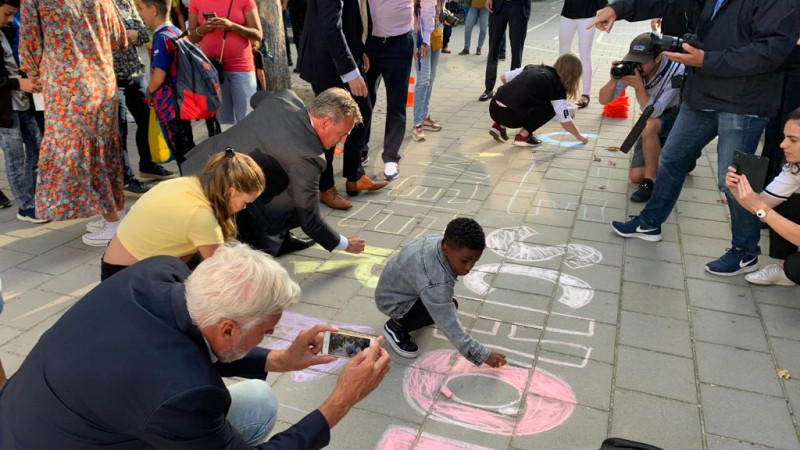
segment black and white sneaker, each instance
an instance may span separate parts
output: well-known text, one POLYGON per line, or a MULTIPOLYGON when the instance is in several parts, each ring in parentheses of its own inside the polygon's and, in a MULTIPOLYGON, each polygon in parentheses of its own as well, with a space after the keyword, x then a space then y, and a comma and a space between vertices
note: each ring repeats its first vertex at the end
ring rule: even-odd
POLYGON ((654 186, 654 182, 648 178, 644 178, 640 184, 638 189, 631 195, 630 200, 636 203, 646 203, 650 199, 654 186))
POLYGON ((419 353, 419 347, 413 342, 409 333, 401 330, 399 324, 392 319, 389 319, 384 325, 384 335, 396 353, 401 356, 407 358, 416 358, 419 353))

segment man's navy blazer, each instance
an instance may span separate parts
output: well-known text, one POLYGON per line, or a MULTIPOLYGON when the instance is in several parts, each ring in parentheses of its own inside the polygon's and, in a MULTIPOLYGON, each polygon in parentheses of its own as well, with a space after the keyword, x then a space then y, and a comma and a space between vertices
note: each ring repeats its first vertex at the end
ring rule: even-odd
MULTIPOLYGON (((244 359, 231 363, 212 363, 209 350, 199 329, 193 324, 186 307, 183 281, 190 273, 184 263, 174 257, 158 256, 142 261, 124 270, 97 286, 62 316, 40 339, 21 366, 0 392, 0 448, 5 450, 60 449, 80 450, 85 449, 121 450, 144 449, 238 450, 251 448, 225 418, 232 400, 221 377, 232 376, 264 379, 267 350, 256 347, 244 359)), ((256 449, 316 449, 324 447, 329 442, 329 426, 318 410, 256 449)))
MULTIPOLYGON (((532 0, 519 0, 522 1, 523 12, 523 15, 527 18, 529 18, 531 13, 531 4, 532 0)), ((492 5, 493 13, 499 13, 503 8, 507 0, 493 0, 492 5)))

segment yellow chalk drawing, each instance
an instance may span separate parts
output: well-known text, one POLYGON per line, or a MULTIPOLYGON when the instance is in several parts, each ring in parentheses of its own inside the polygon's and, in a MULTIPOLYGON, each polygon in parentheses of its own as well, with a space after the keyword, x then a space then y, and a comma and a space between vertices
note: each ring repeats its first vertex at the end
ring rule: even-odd
POLYGON ((376 265, 383 265, 395 250, 379 247, 367 246, 363 253, 355 255, 344 253, 349 259, 341 259, 329 260, 321 263, 314 261, 294 261, 294 274, 300 274, 311 273, 342 269, 344 268, 355 267, 354 273, 357 280, 367 287, 376 288, 380 273, 374 274, 373 270, 376 265))

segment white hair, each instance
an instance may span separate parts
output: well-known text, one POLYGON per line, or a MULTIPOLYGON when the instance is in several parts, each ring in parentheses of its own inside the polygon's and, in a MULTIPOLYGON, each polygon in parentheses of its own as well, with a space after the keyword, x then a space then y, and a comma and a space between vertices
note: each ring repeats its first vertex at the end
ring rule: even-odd
POLYGON ((283 310, 297 301, 301 293, 299 285, 291 279, 286 270, 270 256, 263 252, 252 249, 248 245, 237 242, 232 242, 217 249, 213 256, 202 262, 187 279, 185 283, 185 294, 188 312, 194 323, 201 328, 216 324, 225 319, 233 320, 246 329, 283 310))

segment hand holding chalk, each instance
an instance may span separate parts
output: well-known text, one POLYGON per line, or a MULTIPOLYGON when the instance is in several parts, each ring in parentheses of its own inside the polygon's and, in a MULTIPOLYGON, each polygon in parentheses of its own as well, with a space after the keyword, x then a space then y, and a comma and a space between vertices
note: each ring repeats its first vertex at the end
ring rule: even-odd
POLYGON ((498 368, 503 366, 507 364, 506 357, 505 355, 495 352, 491 352, 489 356, 484 363, 489 366, 494 368, 498 368))

